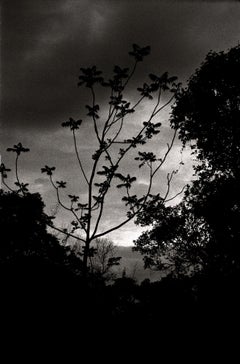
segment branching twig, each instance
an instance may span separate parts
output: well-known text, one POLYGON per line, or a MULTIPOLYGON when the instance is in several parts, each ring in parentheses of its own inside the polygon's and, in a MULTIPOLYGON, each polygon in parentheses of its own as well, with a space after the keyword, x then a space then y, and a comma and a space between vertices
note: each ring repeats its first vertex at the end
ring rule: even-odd
POLYGON ((75 151, 77 158, 80 168, 85 180, 87 183, 88 185, 89 183, 89 182, 87 178, 86 174, 82 165, 82 164, 78 151, 76 139, 75 130, 73 130, 73 135, 74 145, 75 151))
POLYGON ((5 181, 5 180, 2 176, 2 184, 5 185, 5 186, 9 191, 14 192, 16 191, 14 190, 9 186, 8 185, 5 181))
POLYGON ((177 196, 181 195, 186 187, 186 186, 187 185, 183 186, 181 190, 173 196, 171 198, 167 199, 165 199, 165 203, 169 203, 167 202, 174 200, 177 196))
POLYGON ((63 234, 83 242, 85 243, 85 240, 84 239, 79 237, 80 236, 73 235, 72 233, 66 232, 67 231, 61 229, 57 227, 52 224, 46 223, 46 225, 55 230, 61 233, 63 233, 63 234))

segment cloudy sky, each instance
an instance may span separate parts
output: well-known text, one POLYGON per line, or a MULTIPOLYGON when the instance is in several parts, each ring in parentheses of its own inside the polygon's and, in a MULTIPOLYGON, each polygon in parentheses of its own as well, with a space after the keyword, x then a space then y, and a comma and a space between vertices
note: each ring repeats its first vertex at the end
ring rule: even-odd
MULTIPOLYGON (((90 172, 92 160, 91 155, 94 144, 89 122, 85 122, 86 114, 85 104, 90 103, 89 95, 77 88, 79 68, 96 65, 108 76, 115 64, 131 68, 132 61, 127 54, 134 42, 142 46, 151 45, 151 54, 140 66, 132 82, 128 85, 127 96, 133 101, 136 87, 142 85, 149 73, 161 74, 167 70, 169 74, 178 76, 179 81, 185 83, 210 50, 222 51, 238 44, 240 36, 240 3, 236 1, 215 1, 99 0, 12 0, 2 1, 1 10, 1 111, 0 133, 2 162, 13 168, 13 156, 6 152, 6 148, 20 142, 32 151, 21 160, 20 171, 21 177, 31 185, 31 190, 41 192, 49 210, 54 206, 54 194, 44 175, 39 171, 45 164, 57 166, 56 178, 70 181, 67 193, 79 193, 83 201, 86 196, 83 182, 78 176, 77 166, 69 133, 61 128, 61 123, 71 117, 84 119, 79 137, 79 147, 86 173, 90 172)), ((123 220, 124 214, 120 202, 120 191, 111 195, 102 225, 103 230, 123 220)), ((155 191, 164 192, 166 172, 176 167, 180 159, 180 143, 177 142, 167 163, 155 182, 155 191)), ((159 117, 163 127, 159 137, 153 141, 153 149, 159 153, 163 153, 171 135, 167 119, 169 110, 165 110, 159 117)), ((183 157, 185 164, 174 180, 172 194, 192 179, 192 161, 187 151, 183 157)), ((130 244, 139 234, 140 229, 131 224, 111 236, 117 244, 130 244)), ((130 119, 125 136, 138 129, 152 106, 146 103, 140 107, 139 113, 130 119)), ((143 170, 136 186, 136 192, 144 193, 147 178, 143 170)), ((96 101, 106 109, 107 101, 104 93, 98 92, 96 101)), ((122 168, 134 174, 134 166, 128 158, 122 168)), ((61 226, 66 222, 60 210, 58 222, 61 226)))

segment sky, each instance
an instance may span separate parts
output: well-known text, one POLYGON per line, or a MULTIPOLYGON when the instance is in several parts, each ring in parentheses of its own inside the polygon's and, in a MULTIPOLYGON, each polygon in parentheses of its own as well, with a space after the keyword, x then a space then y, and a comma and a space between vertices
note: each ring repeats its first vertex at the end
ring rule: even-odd
MULTIPOLYGON (((79 149, 86 173, 90 173, 94 143, 90 125, 86 117, 85 104, 90 103, 89 94, 77 87, 79 68, 95 65, 109 76, 114 65, 125 67, 132 67, 132 61, 127 54, 134 42, 142 46, 151 45, 151 53, 139 67, 135 76, 128 86, 127 97, 133 102, 136 92, 136 87, 141 86, 147 79, 149 73, 161 74, 166 71, 175 76, 184 84, 202 62, 209 50, 224 51, 238 44, 240 36, 240 1, 214 1, 100 0, 11 0, 1 2, 1 107, 0 132, 0 150, 2 161, 12 169, 14 164, 13 154, 6 153, 6 148, 20 142, 31 150, 20 162, 19 171, 21 178, 30 184, 32 192, 41 192, 48 212, 54 209, 56 200, 52 189, 41 169, 45 164, 57 167, 56 178, 69 181, 67 193, 79 193, 82 199, 86 198, 84 183, 78 172, 74 149, 69 133, 61 128, 61 123, 70 117, 84 119, 78 138, 79 149)), ((177 141, 167 162, 154 183, 155 192, 164 192, 166 185, 166 173, 176 168, 182 157, 185 163, 174 179, 171 193, 174 195, 182 186, 191 181, 193 160, 188 150, 181 158, 180 154, 181 144, 177 141)), ((101 228, 104 230, 123 220, 125 211, 122 206, 120 191, 110 194, 101 228)), ((163 125, 161 133, 152 143, 152 149, 162 156, 171 137, 168 120, 170 109, 166 109, 158 116, 163 125)), ((139 236, 141 229, 132 223, 109 236, 117 244, 128 245, 139 236)), ((137 130, 152 108, 149 103, 145 103, 129 120, 124 137, 137 130)), ((123 165, 123 170, 130 171, 139 177, 135 189, 137 193, 144 193, 147 181, 147 170, 138 170, 129 157, 123 165)), ((105 93, 99 90, 96 95, 98 104, 105 110, 108 104, 105 93)), ((59 210, 57 222, 60 226, 67 224, 65 215, 59 210)))

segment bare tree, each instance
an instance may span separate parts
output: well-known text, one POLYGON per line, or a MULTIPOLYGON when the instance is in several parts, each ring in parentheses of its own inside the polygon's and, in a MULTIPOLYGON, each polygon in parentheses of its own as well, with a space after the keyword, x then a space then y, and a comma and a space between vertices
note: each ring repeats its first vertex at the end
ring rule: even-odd
MULTIPOLYGON (((102 77, 102 73, 95 66, 88 68, 81 68, 78 85, 89 89, 91 100, 90 105, 86 105, 87 115, 91 120, 95 139, 92 143, 94 147, 90 160, 92 162, 90 172, 86 170, 78 145, 78 132, 82 126, 84 120, 70 117, 68 121, 62 122, 62 127, 69 129, 72 135, 74 149, 80 172, 79 181, 81 188, 85 187, 87 197, 85 201, 81 195, 69 194, 63 195, 61 190, 66 188, 67 182, 55 180, 54 175, 55 167, 44 166, 41 173, 46 173, 49 177, 50 183, 55 191, 58 205, 71 216, 71 229, 62 229, 51 223, 52 228, 82 243, 83 249, 83 264, 86 273, 93 255, 92 242, 102 241, 98 239, 120 228, 136 217, 146 203, 157 198, 164 202, 168 199, 173 172, 167 175, 167 189, 163 196, 152 194, 153 180, 165 162, 172 148, 176 135, 175 130, 163 156, 158 156, 151 151, 147 151, 143 146, 160 132, 161 122, 156 120, 162 110, 171 104, 180 85, 176 83, 176 77, 169 77, 167 71, 160 76, 149 73, 149 82, 137 88, 137 99, 132 104, 127 98, 127 88, 135 73, 138 65, 150 52, 150 46, 142 48, 133 43, 133 49, 129 54, 134 60, 132 68, 122 68, 118 66, 114 67, 112 79, 106 80, 102 77), (115 187, 123 191, 122 201, 125 206, 125 217, 114 225, 100 230, 107 199, 110 191, 115 187), (134 184, 136 185, 137 178, 124 169, 124 162, 127 158, 135 160, 139 168, 145 168, 148 176, 148 184, 144 193, 139 196, 132 192, 134 184), (131 136, 127 138, 123 137, 128 131, 127 121, 137 109, 145 100, 151 100, 151 110, 147 118, 139 122, 138 130, 131 136), (104 107, 100 107, 97 101, 97 92, 98 88, 103 88, 109 92, 106 115, 104 115, 104 107), (132 158, 132 151, 136 153, 132 158)), ((16 168, 17 185, 23 194, 25 186, 19 180, 17 169, 18 149, 10 149, 17 153, 16 168)), ((3 164, 1 168, 3 182, 5 183, 7 169, 3 164)))
MULTIPOLYGON (((116 274, 114 272, 112 268, 120 264, 121 257, 117 255, 117 248, 115 244, 110 239, 106 238, 98 238, 92 242, 92 245, 90 249, 89 260, 89 268, 91 273, 98 275, 105 279, 105 281, 109 281, 115 278, 116 274)), ((75 243, 71 245, 71 250, 78 256, 82 257, 82 249, 83 247, 81 243, 75 241, 75 243)))

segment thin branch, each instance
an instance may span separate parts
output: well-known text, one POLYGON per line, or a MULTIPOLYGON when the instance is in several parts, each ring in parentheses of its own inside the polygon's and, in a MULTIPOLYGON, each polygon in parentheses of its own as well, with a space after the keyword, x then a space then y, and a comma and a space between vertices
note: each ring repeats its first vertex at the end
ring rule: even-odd
POLYGON ((114 142, 115 144, 115 141, 119 135, 123 127, 124 118, 122 116, 121 121, 121 122, 118 130, 115 135, 111 140, 111 141, 105 149, 104 151, 106 152, 110 147, 114 142))
MULTIPOLYGON (((146 121, 146 125, 144 125, 135 138, 138 138, 144 131, 147 127, 147 124, 151 122, 151 121, 157 113, 161 110, 168 104, 172 101, 173 98, 171 96, 171 99, 154 113, 154 112, 151 114, 147 122, 146 121)), ((161 92, 159 92, 158 99, 156 104, 154 108, 155 111, 158 105, 159 105, 161 92)), ((114 140, 114 143, 122 144, 126 144, 126 141, 118 141, 114 140)), ((130 148, 128 147, 125 151, 124 156, 128 151, 128 150, 132 147, 134 143, 131 143, 130 146, 130 148)), ((163 163, 161 163, 158 169, 160 168, 160 167, 164 162, 170 150, 167 153, 166 157, 164 158, 163 163)), ((176 134, 176 130, 175 129, 174 138, 175 139, 176 134)), ((171 144, 171 146, 172 146, 174 139, 171 144)))
POLYGON ((100 222, 102 217, 104 204, 104 199, 106 194, 105 194, 102 199, 100 206, 100 209, 97 220, 95 224, 95 227, 91 237, 91 239, 92 241, 95 237, 94 236, 96 233, 98 229, 99 225, 100 222))
POLYGON ((22 193, 25 197, 26 192, 24 191, 24 187, 22 186, 21 185, 18 173, 18 164, 19 156, 21 155, 17 154, 15 162, 15 171, 17 183, 19 187, 19 191, 17 192, 22 192, 22 193))
POLYGON ((118 225, 105 231, 105 232, 100 233, 94 236, 94 239, 101 237, 111 232, 120 228, 131 220, 133 220, 131 219, 135 216, 132 216, 130 217, 118 225))
POLYGON ((51 183, 55 190, 57 195, 57 198, 58 202, 62 208, 68 211, 72 212, 71 208, 70 208, 66 206, 61 202, 59 193, 58 188, 53 181, 52 177, 50 174, 50 179, 51 183))
MULTIPOLYGON (((107 125, 107 129, 104 136, 106 136, 106 135, 112 126, 118 122, 118 121, 122 119, 126 116, 127 116, 128 112, 124 113, 126 114, 115 119, 116 113, 117 115, 117 109, 116 112, 112 122, 111 123, 107 125)), ((145 97, 146 96, 142 96, 131 109, 133 109, 134 110, 141 102, 145 97)))
POLYGON ((170 175, 168 172, 167 177, 167 189, 164 197, 163 198, 163 199, 165 202, 168 196, 170 191, 171 184, 172 178, 173 180, 174 171, 172 171, 170 175))
POLYGON ((80 219, 72 207, 70 208, 64 205, 61 200, 60 198, 59 191, 58 187, 57 187, 53 181, 52 177, 50 174, 50 179, 51 183, 54 188, 56 192, 57 198, 57 200, 60 206, 67 211, 71 212, 78 222, 84 231, 86 232, 84 228, 82 227, 80 219))
POLYGON ((5 180, 2 176, 2 182, 4 186, 5 184, 5 186, 9 191, 14 192, 16 191, 14 190, 10 187, 9 187, 5 181, 5 180))
MULTIPOLYGON (((97 138, 100 144, 101 140, 99 136, 97 125, 95 116, 94 115, 92 116, 94 123, 94 128, 97 138)), ((89 88, 91 89, 92 97, 92 103, 94 109, 95 103, 95 93, 93 87, 89 88)))
POLYGON ((126 85, 127 85, 134 74, 135 73, 138 62, 139 61, 135 61, 132 71, 128 77, 126 81, 123 85, 123 89, 125 89, 126 85))
POLYGON ((85 240, 84 239, 70 233, 63 230, 59 228, 58 228, 52 224, 46 223, 46 225, 55 230, 68 236, 68 237, 72 237, 76 239, 85 243, 85 240))
POLYGON ((143 95, 136 103, 132 108, 133 109, 135 109, 143 100, 144 99, 147 97, 143 95))
POLYGON ((150 120, 155 116, 157 111, 156 111, 158 106, 159 106, 160 103, 162 90, 160 86, 158 94, 157 102, 153 110, 151 115, 151 119, 150 120))
POLYGON ((106 136, 108 132, 115 123, 116 125, 117 121, 118 121, 123 118, 121 117, 120 117, 116 119, 115 120, 118 111, 117 110, 115 106, 114 105, 113 111, 111 117, 115 111, 115 113, 113 117, 112 121, 109 125, 110 118, 108 121, 107 119, 106 126, 104 129, 104 137, 106 136))
POLYGON ((172 197, 166 200, 165 199, 165 203, 166 203, 174 199, 178 196, 181 195, 186 187, 186 186, 187 185, 183 186, 183 188, 177 193, 172 197))
POLYGON ((168 101, 157 110, 155 111, 153 115, 154 117, 163 109, 172 102, 175 96, 174 94, 168 101))
POLYGON ((166 160, 166 159, 172 148, 176 137, 177 131, 175 128, 174 133, 170 144, 167 144, 167 150, 163 158, 159 164, 156 168, 153 173, 153 177, 165 162, 166 160))
POLYGON ((19 154, 17 154, 15 162, 15 169, 16 179, 19 186, 20 188, 20 182, 18 174, 18 164, 19 154))
MULTIPOLYGON (((107 133, 113 124, 115 124, 120 118, 114 120, 117 112, 115 105, 112 109, 112 105, 110 103, 109 113, 107 121, 106 121, 103 134, 104 134, 105 137, 107 133), (108 124, 114 112, 115 110, 115 115, 113 119, 112 123, 108 124), (108 130, 105 129, 109 128, 108 129, 108 130)), ((122 94, 126 86, 132 77, 136 70, 136 68, 138 61, 135 61, 132 71, 125 82, 122 87, 122 92, 121 92, 122 94)), ((133 110, 136 106, 138 106, 141 101, 146 97, 144 96, 142 96, 138 102, 133 106, 133 110)), ((113 89, 111 89, 111 97, 113 94, 113 89)), ((119 91, 118 96, 120 96, 120 92, 119 91)), ((126 116, 125 114, 124 116, 126 116)))
MULTIPOLYGON (((110 186, 111 180, 112 182, 113 174, 109 182, 109 186, 103 194, 102 197, 102 201, 100 205, 100 209, 98 217, 96 222, 95 225, 94 231, 91 238, 92 241, 93 237, 97 230, 102 216, 104 204, 104 199, 107 193, 110 186)), ((108 151, 109 147, 113 144, 114 141, 118 136, 122 129, 123 125, 123 118, 122 118, 120 126, 115 136, 109 144, 101 153, 101 155, 104 151, 106 153, 110 162, 113 167, 115 165, 113 164, 111 156, 108 151)), ((91 177, 91 184, 93 181, 94 175, 95 173, 91 177)), ((95 165, 93 166, 96 166, 98 161, 100 157, 100 154, 99 157, 96 161, 95 165)), ((102 137, 102 141, 104 138, 104 134, 102 137)), ((115 166, 117 165, 116 163, 115 166)), ((91 210, 92 212, 92 207, 91 210)), ((90 229, 89 232, 90 234, 90 229)))
POLYGON ((89 182, 86 175, 83 167, 82 164, 80 157, 78 152, 76 138, 75 131, 73 128, 73 133, 74 145, 75 151, 78 161, 81 171, 84 177, 86 182, 87 182, 88 185, 89 183, 89 182))
POLYGON ((120 228, 126 224, 136 216, 141 210, 145 204, 148 198, 151 191, 152 183, 152 167, 150 167, 150 180, 147 193, 145 196, 143 203, 141 205, 137 210, 138 211, 133 212, 131 216, 118 225, 109 229, 104 232, 98 234, 93 237, 95 239, 105 235, 120 228))
MULTIPOLYGON (((101 151, 94 161, 93 168, 92 166, 92 171, 89 182, 88 191, 88 217, 86 233, 85 251, 84 254, 84 265, 87 266, 88 252, 91 240, 90 236, 91 232, 91 228, 92 210, 92 195, 93 183, 96 171, 97 166, 101 155, 102 155, 103 151, 101 151)), ((100 146, 101 144, 101 140, 99 140, 100 146)))
MULTIPOLYGON (((110 102, 109 106, 109 110, 108 117, 106 123, 107 125, 107 123, 110 119, 112 114, 112 105, 110 102)), ((111 91, 110 100, 113 96, 113 89, 111 86, 111 91)))

